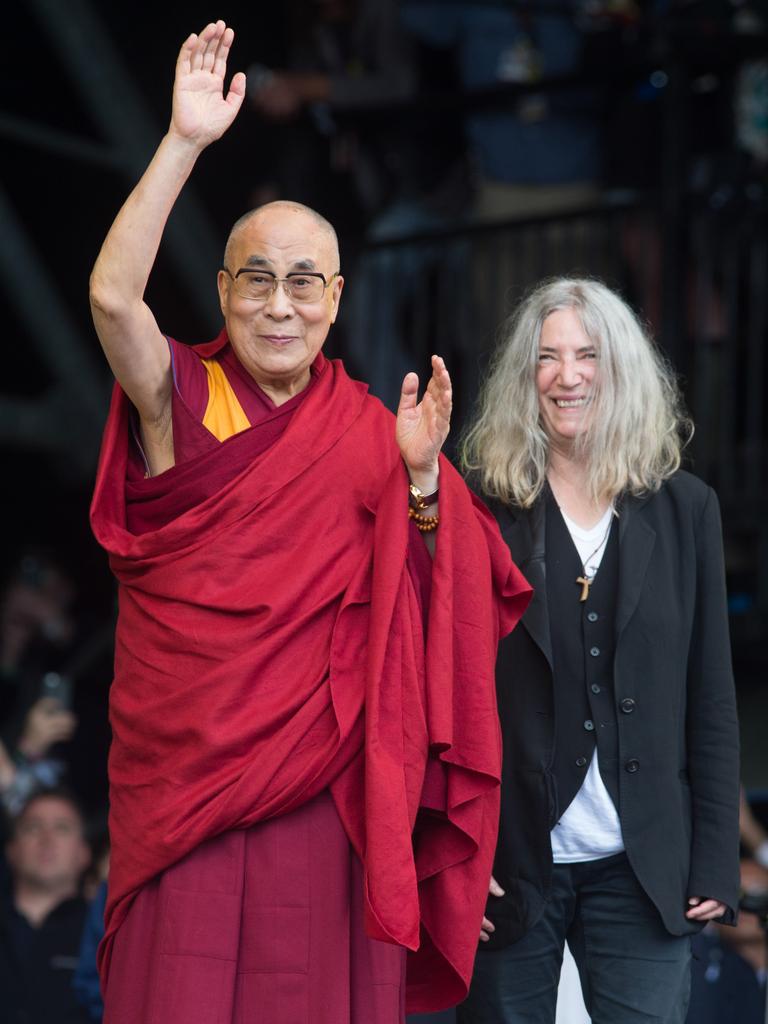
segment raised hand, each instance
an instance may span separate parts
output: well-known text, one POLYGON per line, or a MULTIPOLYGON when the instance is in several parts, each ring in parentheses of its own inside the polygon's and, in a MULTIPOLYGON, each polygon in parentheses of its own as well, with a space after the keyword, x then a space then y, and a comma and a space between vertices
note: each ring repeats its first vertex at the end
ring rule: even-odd
POLYGON ((241 71, 233 76, 228 93, 224 94, 224 82, 227 60, 234 36, 233 30, 220 20, 206 26, 200 34, 191 34, 182 46, 177 59, 170 132, 182 138, 196 143, 202 148, 219 138, 228 129, 238 112, 245 96, 246 78, 241 71))
POLYGON ((396 440, 413 482, 423 489, 436 482, 437 476, 438 455, 448 435, 452 403, 452 391, 450 377, 441 357, 433 355, 431 360, 433 373, 421 401, 417 402, 419 380, 415 372, 408 373, 403 382, 396 424, 396 440))

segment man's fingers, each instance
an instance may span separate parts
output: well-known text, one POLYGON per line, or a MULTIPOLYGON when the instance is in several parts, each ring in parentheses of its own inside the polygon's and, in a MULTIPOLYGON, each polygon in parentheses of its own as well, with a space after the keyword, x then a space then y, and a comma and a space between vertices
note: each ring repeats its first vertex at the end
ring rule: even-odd
POLYGON ((225 33, 225 23, 222 21, 217 21, 214 26, 214 30, 209 37, 203 56, 203 69, 209 71, 213 70, 215 63, 218 50, 223 37, 225 33))
POLYGON ((177 72, 184 74, 190 73, 192 59, 197 46, 198 38, 197 33, 191 33, 181 47, 177 61, 177 72))
POLYGON ((196 44, 191 57, 191 71, 199 70, 204 67, 205 58, 208 51, 211 40, 215 39, 218 43, 218 27, 219 23, 209 23, 200 33, 197 37, 196 44))
POLYGON ((215 56, 213 73, 223 78, 226 70, 228 56, 234 37, 234 32, 230 27, 226 28, 219 41, 215 56))
POLYGON ((405 377, 403 381, 399 406, 400 410, 415 408, 417 401, 417 397, 419 381, 418 376, 415 372, 409 372, 405 377))
POLYGON ((491 876, 489 887, 489 891, 493 896, 500 897, 505 894, 505 890, 500 886, 495 877, 491 876))
POLYGON ((237 72, 233 77, 226 98, 226 102, 238 110, 246 94, 246 75, 242 72, 237 72))

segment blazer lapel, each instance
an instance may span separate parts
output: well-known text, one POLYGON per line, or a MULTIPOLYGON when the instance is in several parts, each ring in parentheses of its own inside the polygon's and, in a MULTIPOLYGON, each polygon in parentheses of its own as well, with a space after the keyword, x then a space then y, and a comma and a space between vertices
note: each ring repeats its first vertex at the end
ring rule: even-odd
POLYGON ((629 622, 638 604, 656 537, 655 531, 645 520, 642 514, 642 509, 648 498, 637 499, 629 497, 623 502, 619 517, 619 579, 616 618, 616 635, 620 634, 629 622))
POLYGON ((551 669, 553 662, 546 594, 545 556, 545 500, 538 500, 531 510, 514 514, 507 510, 507 520, 501 531, 509 546, 516 564, 533 588, 533 597, 520 622, 545 655, 551 669))

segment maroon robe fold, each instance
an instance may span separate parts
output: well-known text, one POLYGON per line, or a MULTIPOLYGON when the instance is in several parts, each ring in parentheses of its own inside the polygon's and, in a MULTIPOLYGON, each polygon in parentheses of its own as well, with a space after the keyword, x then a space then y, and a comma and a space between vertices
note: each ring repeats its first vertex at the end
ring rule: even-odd
POLYGON ((111 715, 113 738, 110 760, 112 852, 106 934, 99 956, 106 977, 114 937, 139 889, 213 836, 288 813, 330 787, 344 827, 363 864, 366 927, 370 935, 408 948, 408 1010, 431 1010, 462 999, 470 977, 491 867, 497 825, 500 744, 493 678, 497 639, 512 628, 528 603, 530 589, 512 564, 493 520, 444 458, 441 463, 440 514, 426 637, 417 593, 408 570, 407 476, 394 440, 394 419, 333 361, 327 364, 277 439, 265 448, 257 425, 158 477, 128 484, 150 518, 183 489, 206 481, 205 494, 156 529, 134 534, 127 526, 126 481, 129 459, 129 402, 117 387, 108 421, 92 507, 92 526, 121 585, 111 715))

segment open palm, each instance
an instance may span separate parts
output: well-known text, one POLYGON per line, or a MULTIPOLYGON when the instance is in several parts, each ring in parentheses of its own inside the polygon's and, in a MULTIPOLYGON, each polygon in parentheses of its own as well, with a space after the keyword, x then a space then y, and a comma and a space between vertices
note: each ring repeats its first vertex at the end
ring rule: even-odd
POLYGON ((241 72, 234 75, 228 93, 224 95, 224 81, 228 56, 235 33, 221 21, 209 24, 199 35, 192 33, 182 46, 177 61, 173 97, 171 128, 178 136, 203 146, 221 137, 237 115, 245 94, 245 76, 241 72))
POLYGON ((396 439, 404 461, 410 470, 429 473, 436 468, 438 455, 448 435, 452 403, 452 394, 450 377, 443 361, 439 356, 432 356, 432 375, 421 401, 417 402, 418 378, 415 373, 408 373, 404 380, 397 414, 396 439))

